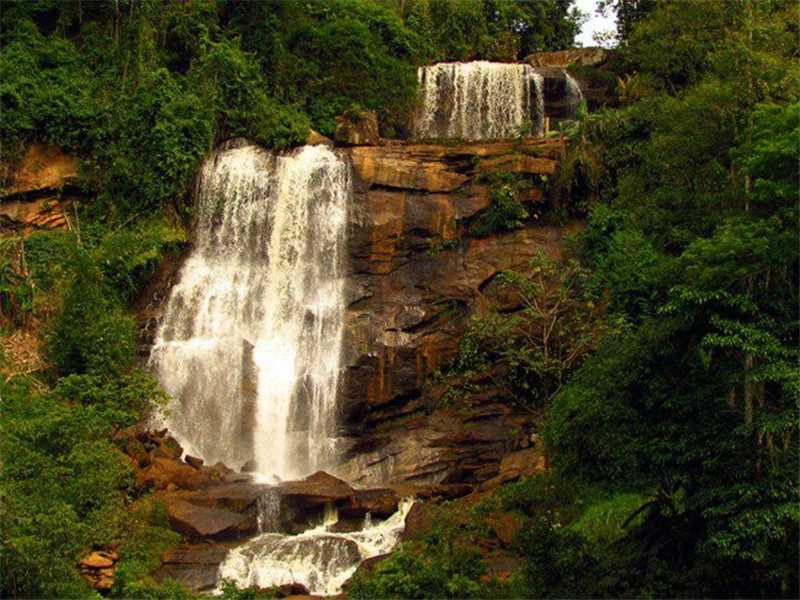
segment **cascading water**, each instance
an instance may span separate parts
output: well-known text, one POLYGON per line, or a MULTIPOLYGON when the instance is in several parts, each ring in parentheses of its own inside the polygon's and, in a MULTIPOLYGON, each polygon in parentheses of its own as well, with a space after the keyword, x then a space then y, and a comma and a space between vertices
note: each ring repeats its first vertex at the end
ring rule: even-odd
POLYGON ((416 138, 458 138, 468 140, 499 139, 515 137, 526 132, 530 135, 541 135, 543 131, 544 114, 543 79, 530 65, 477 61, 464 63, 440 63, 418 68, 418 76, 422 99, 421 107, 415 121, 414 134, 416 138))
POLYGON ((196 240, 171 296, 151 354, 151 367, 173 399, 162 419, 186 450, 212 464, 220 461, 234 468, 254 459, 257 473, 285 478, 302 476, 332 464, 335 451, 335 414, 345 307, 343 270, 350 180, 349 164, 325 146, 306 146, 291 154, 276 156, 253 145, 219 151, 204 164, 198 180, 196 240))
POLYGON ((264 533, 230 552, 219 568, 219 580, 232 580, 238 588, 254 586, 265 588, 293 583, 303 584, 312 594, 334 595, 340 593, 342 586, 353 574, 360 563, 365 559, 387 553, 394 548, 404 528, 406 516, 414 501, 406 498, 401 502, 397 512, 385 521, 373 525, 368 516, 361 530, 349 533, 338 533, 331 530, 339 520, 334 508, 328 507, 322 524, 301 534, 292 536, 275 533, 264 533))
POLYGON ((566 70, 563 71, 565 82, 565 94, 572 117, 577 116, 578 110, 584 98, 580 85, 566 70))

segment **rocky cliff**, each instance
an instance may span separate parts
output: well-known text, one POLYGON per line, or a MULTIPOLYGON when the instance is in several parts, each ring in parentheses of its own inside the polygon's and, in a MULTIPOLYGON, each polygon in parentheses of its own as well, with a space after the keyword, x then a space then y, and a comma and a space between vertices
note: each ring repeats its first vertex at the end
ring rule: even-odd
POLYGON ((342 398, 344 431, 354 442, 340 475, 358 485, 400 480, 419 484, 479 484, 498 475, 503 456, 528 447, 535 427, 533 414, 515 412, 496 390, 468 400, 458 406, 444 406, 441 386, 432 385, 429 375, 452 358, 469 319, 498 302, 501 292, 495 280, 501 270, 524 267, 535 253, 544 252, 556 259, 560 256, 563 236, 574 227, 531 223, 519 229, 480 238, 470 236, 470 222, 490 205, 490 189, 485 183, 493 173, 514 172, 544 183, 530 188, 525 195, 531 213, 544 214, 556 204, 552 183, 564 145, 560 140, 537 140, 444 146, 409 144, 358 147, 350 150, 355 178, 355 193, 350 240, 351 269, 345 345, 348 366, 342 398))

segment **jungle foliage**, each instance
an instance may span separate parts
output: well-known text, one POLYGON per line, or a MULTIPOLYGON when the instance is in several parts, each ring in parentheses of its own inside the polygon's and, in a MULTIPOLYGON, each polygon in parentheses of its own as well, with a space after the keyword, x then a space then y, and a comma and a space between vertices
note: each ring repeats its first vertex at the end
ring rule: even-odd
MULTIPOLYGON (((117 430, 135 422, 164 396, 154 379, 137 367, 138 331, 129 307, 165 256, 180 252, 186 240, 187 195, 194 172, 216 143, 239 135, 280 150, 303 142, 311 127, 330 136, 337 115, 356 109, 378 110, 385 135, 401 135, 415 98, 416 66, 434 59, 515 58, 535 49, 553 49, 570 44, 576 26, 565 1, 437 0, 224 1, 220 0, 10 0, 0 3, 0 139, 3 173, 7 173, 31 142, 51 143, 80 158, 80 202, 72 206, 68 231, 7 233, 0 240, 0 340, 42 356, 40 362, 17 364, 13 353, 0 357, 0 455, 0 594, 4 597, 96 597, 79 575, 75 562, 97 544, 119 544, 120 557, 112 597, 183 598, 189 595, 174 583, 158 583, 150 576, 163 550, 176 542, 158 505, 135 487, 127 460, 111 440, 117 430), (40 349, 23 347, 33 338, 42 342, 40 349)), ((226 588, 225 597, 256 597, 264 594, 226 588)))

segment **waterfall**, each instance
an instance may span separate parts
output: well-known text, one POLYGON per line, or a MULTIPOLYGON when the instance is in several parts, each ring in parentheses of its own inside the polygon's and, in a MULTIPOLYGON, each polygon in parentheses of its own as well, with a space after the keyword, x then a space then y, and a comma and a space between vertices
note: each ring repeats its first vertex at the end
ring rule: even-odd
POLYGON ((541 135, 543 131, 544 117, 543 79, 530 65, 476 61, 464 63, 441 63, 418 68, 418 75, 421 97, 421 106, 415 121, 414 134, 416 138, 458 138, 468 140, 499 139, 515 137, 521 134, 541 135))
POLYGON ((404 499, 394 514, 383 522, 366 524, 362 530, 346 533, 333 532, 338 521, 334 506, 326 507, 324 522, 318 526, 297 535, 287 535, 276 533, 265 533, 230 551, 219 569, 219 580, 232 580, 239 589, 254 586, 265 588, 292 583, 302 583, 311 594, 332 595, 340 593, 342 586, 353 574, 361 562, 365 559, 387 553, 394 548, 404 528, 406 515, 413 504, 413 499, 404 499))
POLYGON ((565 82, 565 95, 571 116, 577 116, 578 110, 584 98, 580 85, 565 69, 563 71, 565 82))
POLYGON ((221 462, 235 468, 253 460, 257 473, 285 478, 298 477, 331 465, 335 452, 335 411, 343 332, 344 298, 343 272, 350 177, 349 164, 325 146, 306 146, 288 155, 275 155, 253 145, 219 151, 204 163, 197 183, 197 222, 193 248, 172 291, 149 361, 160 382, 173 398, 161 418, 186 451, 211 463, 221 462))

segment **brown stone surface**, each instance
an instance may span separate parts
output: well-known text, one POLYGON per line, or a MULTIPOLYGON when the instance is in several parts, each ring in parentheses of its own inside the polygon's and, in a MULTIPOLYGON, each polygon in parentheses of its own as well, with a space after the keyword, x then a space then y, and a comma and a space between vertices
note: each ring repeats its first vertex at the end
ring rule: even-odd
POLYGON ((322 471, 320 471, 300 481, 284 482, 277 487, 280 494, 286 498, 292 498, 306 507, 322 506, 327 503, 334 503, 350 499, 354 494, 353 489, 342 480, 322 471))
MULTIPOLYGON (((490 190, 484 177, 490 173, 510 171, 554 177, 564 148, 559 140, 526 139, 512 141, 445 145, 405 143, 349 149, 355 172, 355 190, 349 239, 350 273, 348 278, 345 353, 347 368, 341 399, 343 432, 354 441, 337 474, 358 486, 373 486, 388 482, 407 482, 418 490, 439 485, 468 485, 455 491, 459 496, 499 475, 502 457, 520 448, 532 426, 538 416, 516 411, 501 391, 488 387, 481 395, 460 403, 457 410, 439 404, 444 388, 433 385, 428 375, 445 364, 455 353, 469 320, 492 307, 507 311, 519 310, 521 301, 496 281, 502 270, 524 268, 540 251, 559 261, 564 237, 581 225, 547 226, 532 224, 517 230, 477 239, 469 237, 469 221, 490 205, 490 190)), ((535 180, 523 202, 537 203, 537 211, 546 211, 553 200, 535 180)))
POLYGON ((305 142, 306 145, 320 145, 333 146, 333 141, 329 138, 321 134, 314 130, 310 130, 305 142))
POLYGON ((376 111, 367 110, 344 114, 336 118, 336 122, 335 139, 337 143, 354 146, 371 145, 378 145, 380 141, 378 122, 376 111))
POLYGON ((230 549, 226 546, 215 544, 203 543, 205 544, 182 544, 165 552, 162 558, 162 566, 156 574, 157 580, 175 579, 193 592, 199 592, 213 589, 218 583, 218 568, 230 549))
POLYGON ((170 524, 173 529, 186 536, 193 538, 225 539, 234 537, 250 529, 248 516, 220 509, 199 506, 173 496, 167 495, 164 499, 170 524))
POLYGON ((597 47, 590 47, 588 48, 573 48, 555 51, 543 52, 534 53, 525 58, 526 62, 532 66, 537 67, 559 67, 564 68, 572 65, 589 66, 596 66, 602 64, 607 60, 609 52, 603 48, 597 47))
POLYGON ((74 181, 78 174, 78 161, 76 157, 66 154, 57 147, 50 145, 36 143, 28 147, 21 161, 12 172, 9 178, 9 183, 2 191, 2 195, 22 194, 49 189, 59 189, 74 181))
POLYGON ((94 552, 79 561, 80 566, 93 569, 105 569, 113 566, 115 560, 99 552, 94 552))
MULTIPOLYGON (((504 170, 503 156, 510 164, 510 170, 521 172, 546 174, 553 173, 556 167, 554 159, 560 156, 561 146, 557 141, 543 140, 526 140, 521 142, 474 143, 449 146, 430 144, 404 144, 358 147, 350 150, 354 171, 363 184, 432 192, 451 192, 463 186, 475 170, 475 166, 487 161, 490 166, 494 160, 498 170, 504 170), (528 152, 536 152, 537 156, 528 156, 528 152)), ((492 167, 484 167, 484 172, 489 172, 492 167)))

